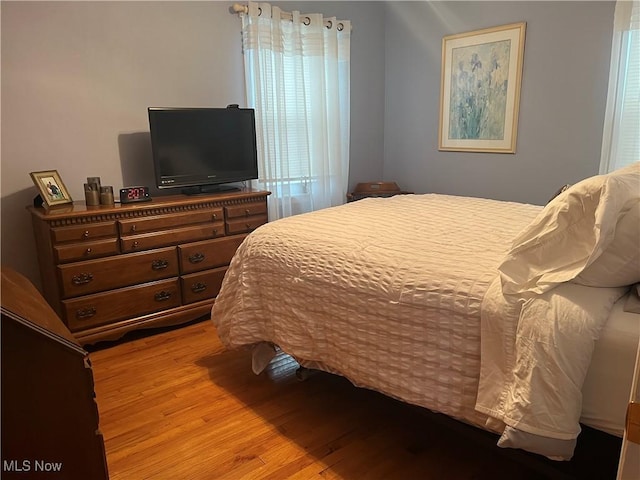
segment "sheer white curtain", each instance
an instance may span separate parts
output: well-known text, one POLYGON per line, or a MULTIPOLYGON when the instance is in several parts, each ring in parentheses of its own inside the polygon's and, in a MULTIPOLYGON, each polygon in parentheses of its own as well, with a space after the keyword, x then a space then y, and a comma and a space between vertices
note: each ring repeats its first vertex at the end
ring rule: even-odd
POLYGON ((271 220, 344 203, 346 199, 349 159, 350 101, 350 21, 325 18, 320 14, 283 13, 278 7, 265 3, 249 2, 248 13, 242 13, 242 32, 247 100, 247 106, 256 110, 256 123, 259 165, 259 179, 255 186, 272 192, 269 202, 269 216, 271 220))
POLYGON ((640 0, 619 0, 616 2, 608 94, 604 128, 600 169, 601 174, 607 173, 636 161, 640 161, 640 0))

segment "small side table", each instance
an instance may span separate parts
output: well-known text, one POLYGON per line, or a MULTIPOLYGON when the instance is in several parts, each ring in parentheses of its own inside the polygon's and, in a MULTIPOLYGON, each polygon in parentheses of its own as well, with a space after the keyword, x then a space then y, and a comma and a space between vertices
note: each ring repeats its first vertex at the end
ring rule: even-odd
POLYGON ((395 182, 366 182, 364 183, 358 183, 354 191, 347 194, 347 201, 349 202, 358 200, 369 197, 389 197, 401 194, 411 194, 414 192, 405 191, 401 190, 395 182))

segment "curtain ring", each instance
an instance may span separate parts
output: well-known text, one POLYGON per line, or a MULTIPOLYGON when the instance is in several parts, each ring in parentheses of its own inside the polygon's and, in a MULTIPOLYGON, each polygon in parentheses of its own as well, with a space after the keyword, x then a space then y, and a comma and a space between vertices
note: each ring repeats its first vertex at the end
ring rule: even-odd
POLYGON ((326 27, 327 29, 331 29, 333 24, 332 25, 332 21, 331 20, 327 20, 328 24, 326 27))
POLYGON ((342 23, 338 23, 337 30, 339 31, 343 31, 344 28, 344 24, 342 23))
POLYGON ((305 26, 309 26, 311 22, 309 17, 305 17, 305 19, 304 19, 303 23, 305 26))

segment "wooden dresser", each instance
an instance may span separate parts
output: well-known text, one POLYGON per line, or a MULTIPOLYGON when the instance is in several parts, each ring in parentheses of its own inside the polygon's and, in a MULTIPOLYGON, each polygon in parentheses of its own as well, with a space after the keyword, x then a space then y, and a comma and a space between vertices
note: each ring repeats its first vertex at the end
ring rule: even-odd
POLYGON ((227 267, 236 249, 250 231, 267 222, 267 198, 269 191, 249 191, 193 196, 182 195, 161 197, 147 202, 110 206, 88 207, 83 203, 49 209, 30 207, 37 246, 44 296, 81 344, 91 344, 97 341, 117 339, 130 330, 183 323, 208 315, 218 292, 227 267))
POLYGON ((94 390, 93 375, 87 352, 83 349, 36 289, 27 279, 13 270, 3 267, 1 273, 2 304, 1 309, 1 364, 2 440, 2 479, 50 478, 107 480, 108 476, 103 438, 99 428, 99 419, 94 390))

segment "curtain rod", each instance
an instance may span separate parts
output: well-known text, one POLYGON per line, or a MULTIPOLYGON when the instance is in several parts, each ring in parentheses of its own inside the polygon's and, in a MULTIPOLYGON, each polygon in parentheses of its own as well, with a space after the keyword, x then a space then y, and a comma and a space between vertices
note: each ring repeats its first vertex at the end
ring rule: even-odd
MULTIPOLYGON (((233 12, 237 14, 243 13, 247 14, 249 11, 248 5, 234 3, 232 7, 233 12)), ((293 20, 293 13, 281 11, 281 18, 288 20, 293 20)), ((324 20, 324 24, 327 28, 331 28, 332 24, 330 20, 324 20)), ((309 25, 310 21, 309 17, 305 17, 305 21, 303 22, 305 25, 309 25)), ((343 23, 338 23, 338 30, 341 31, 344 27, 343 23)), ((259 8, 260 14, 262 10, 259 8)))
MULTIPOLYGON (((235 3, 232 8, 234 12, 238 14, 243 13, 247 14, 249 13, 249 9, 248 5, 246 5, 235 3)), ((292 13, 288 12, 281 11, 281 18, 287 19, 292 21, 293 17, 292 13)), ((259 14, 261 14, 262 10, 259 6, 259 14)))

